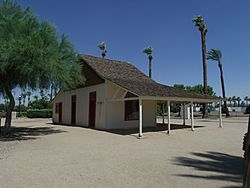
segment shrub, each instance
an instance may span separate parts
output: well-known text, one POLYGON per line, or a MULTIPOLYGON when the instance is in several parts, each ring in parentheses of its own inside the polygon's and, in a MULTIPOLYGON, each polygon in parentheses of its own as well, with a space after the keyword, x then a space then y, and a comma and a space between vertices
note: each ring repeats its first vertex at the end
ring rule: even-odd
POLYGON ((17 117, 27 117, 27 112, 20 112, 22 113, 16 112, 17 113, 17 117))
POLYGON ((26 106, 22 104, 20 105, 20 109, 19 108, 19 104, 18 104, 14 107, 14 111, 19 112, 19 110, 21 110, 21 112, 26 112, 27 111, 27 107, 26 106))
POLYGON ((50 101, 44 99, 40 99, 38 100, 33 101, 29 104, 29 108, 32 109, 48 109, 52 108, 52 104, 51 106, 50 101))
POLYGON ((245 114, 250 114, 250 104, 246 109, 245 114))
POLYGON ((53 110, 51 109, 31 109, 27 110, 27 117, 30 118, 51 118, 52 116, 53 110))
POLYGON ((0 112, 0 118, 6 117, 5 116, 5 112, 0 112))

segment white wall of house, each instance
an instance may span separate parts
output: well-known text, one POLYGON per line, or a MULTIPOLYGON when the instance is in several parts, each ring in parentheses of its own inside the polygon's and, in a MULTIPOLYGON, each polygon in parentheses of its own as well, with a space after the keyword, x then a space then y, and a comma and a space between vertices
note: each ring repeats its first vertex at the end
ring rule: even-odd
MULTIPOLYGON (((59 114, 55 113, 56 103, 62 102, 62 124, 71 124, 71 96, 76 94, 76 125, 88 127, 89 115, 89 93, 96 91, 96 117, 95 128, 100 129, 114 129, 139 128, 139 121, 135 120, 125 121, 125 101, 110 101, 111 99, 124 97, 126 90, 123 89, 109 81, 105 81, 105 83, 97 85, 64 92, 59 93, 57 97, 53 101, 54 108, 53 113, 53 122, 58 123, 59 119, 59 114)), ((143 100, 143 127, 151 127, 156 126, 156 102, 149 100, 143 100)))
MULTIPOLYGON (((113 97, 120 98, 123 96, 126 91, 123 89, 119 89, 119 86, 116 85, 108 81, 107 80, 105 89, 106 91, 106 102, 107 100, 106 107, 106 129, 115 129, 138 128, 139 126, 139 121, 137 120, 132 120, 126 121, 125 118, 125 102, 123 101, 110 101, 113 97)), ((145 100, 141 103, 143 103, 143 127, 151 127, 156 126, 156 102, 154 101, 145 100)))
POLYGON ((98 84, 100 85, 91 86, 74 90, 59 93, 57 97, 54 99, 53 104, 54 109, 53 112, 53 122, 58 123, 59 117, 59 115, 55 113, 55 104, 59 102, 62 102, 62 123, 65 124, 71 124, 71 97, 72 95, 76 95, 76 125, 84 126, 88 127, 89 113, 89 94, 90 92, 94 92, 96 91, 96 123, 95 127, 99 129, 104 129, 105 127, 105 106, 104 108, 105 102, 105 84, 98 84))

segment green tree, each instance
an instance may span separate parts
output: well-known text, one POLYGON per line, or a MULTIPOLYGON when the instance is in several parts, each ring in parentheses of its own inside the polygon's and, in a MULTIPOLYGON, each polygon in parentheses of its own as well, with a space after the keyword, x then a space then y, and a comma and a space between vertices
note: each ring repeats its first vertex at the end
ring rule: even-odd
MULTIPOLYGON (((202 49, 202 53, 203 71, 203 85, 204 89, 203 93, 206 94, 208 94, 207 74, 207 70, 206 55, 206 40, 207 28, 204 22, 204 20, 202 16, 197 16, 193 18, 193 22, 195 25, 199 30, 201 34, 202 49)), ((209 117, 208 116, 208 108, 206 103, 204 103, 203 106, 203 118, 209 117)))
POLYGON ((105 57, 107 53, 107 51, 106 44, 103 42, 101 42, 98 46, 101 51, 102 58, 106 58, 105 57))
POLYGON ((24 93, 21 93, 21 97, 23 102, 24 107, 25 106, 26 98, 27 95, 26 92, 22 92, 24 93))
POLYGON ((150 47, 146 48, 143 50, 143 54, 144 53, 148 56, 149 64, 149 78, 152 78, 152 59, 153 59, 152 55, 153 49, 150 47))
POLYGON ((5 132, 9 132, 11 127, 11 114, 15 105, 15 102, 12 90, 17 87, 24 88, 30 87, 31 89, 40 88, 47 88, 53 79, 62 89, 66 89, 70 87, 77 87, 83 80, 81 72, 81 67, 76 60, 76 54, 71 43, 70 43, 65 35, 62 36, 60 41, 56 28, 49 23, 39 21, 29 8, 24 9, 16 3, 10 0, 1 0, 0 3, 0 81, 0 91, 4 92, 10 101, 7 108, 5 124, 5 132), (8 76, 11 74, 15 76, 8 76))
POLYGON ((221 85, 222 91, 222 96, 224 100, 223 107, 224 110, 222 110, 226 113, 226 117, 229 117, 230 116, 229 113, 227 106, 225 87, 224 81, 224 77, 223 72, 222 65, 221 61, 222 55, 221 51, 217 49, 211 49, 207 54, 207 59, 210 60, 215 61, 219 64, 218 65, 220 72, 221 85))
POLYGON ((173 87, 181 89, 185 89, 185 86, 182 84, 174 84, 173 87))

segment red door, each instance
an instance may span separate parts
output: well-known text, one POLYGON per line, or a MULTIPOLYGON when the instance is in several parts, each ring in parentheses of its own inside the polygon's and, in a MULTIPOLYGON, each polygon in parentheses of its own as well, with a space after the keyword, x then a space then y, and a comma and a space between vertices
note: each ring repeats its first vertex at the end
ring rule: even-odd
POLYGON ((73 95, 71 98, 71 124, 75 124, 76 122, 76 95, 73 95))
POLYGON ((93 92, 89 93, 89 127, 95 128, 93 127, 95 127, 96 111, 96 92, 93 92))
POLYGON ((58 108, 59 116, 59 121, 61 124, 62 120, 62 103, 59 103, 58 106, 59 110, 58 108))

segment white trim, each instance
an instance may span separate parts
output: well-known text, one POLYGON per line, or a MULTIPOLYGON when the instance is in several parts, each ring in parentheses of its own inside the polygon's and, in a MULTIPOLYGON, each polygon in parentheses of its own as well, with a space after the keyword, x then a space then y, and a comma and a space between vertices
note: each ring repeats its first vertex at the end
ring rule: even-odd
POLYGON ((118 94, 121 89, 119 86, 113 95, 112 98, 112 99, 116 99, 116 98, 118 94))
POLYGON ((170 116, 171 114, 170 103, 169 99, 167 105, 168 103, 168 132, 166 133, 170 134, 171 124, 170 116))
POLYGON ((126 101, 134 100, 138 100, 141 98, 137 97, 130 97, 132 98, 127 98, 115 99, 107 100, 107 102, 113 102, 126 101))
POLYGON ((186 107, 185 102, 183 105, 182 103, 183 115, 183 125, 186 125, 186 107))
POLYGON ((171 100, 169 101, 184 102, 190 102, 190 101, 198 103, 205 103, 218 102, 221 100, 219 99, 205 99, 189 98, 169 97, 151 96, 142 96, 140 97, 144 100, 153 100, 166 101, 171 100))
POLYGON ((192 101, 191 106, 191 130, 194 131, 194 115, 193 106, 194 106, 192 101))
POLYGON ((142 129, 143 124, 143 120, 142 117, 143 119, 142 114, 142 109, 143 111, 142 106, 142 101, 143 100, 139 99, 139 137, 142 137, 143 136, 142 129))
POLYGON ((122 94, 122 98, 126 98, 125 97, 128 91, 125 91, 123 95, 122 94))
POLYGON ((222 128, 222 101, 220 101, 219 104, 219 127, 222 128))

